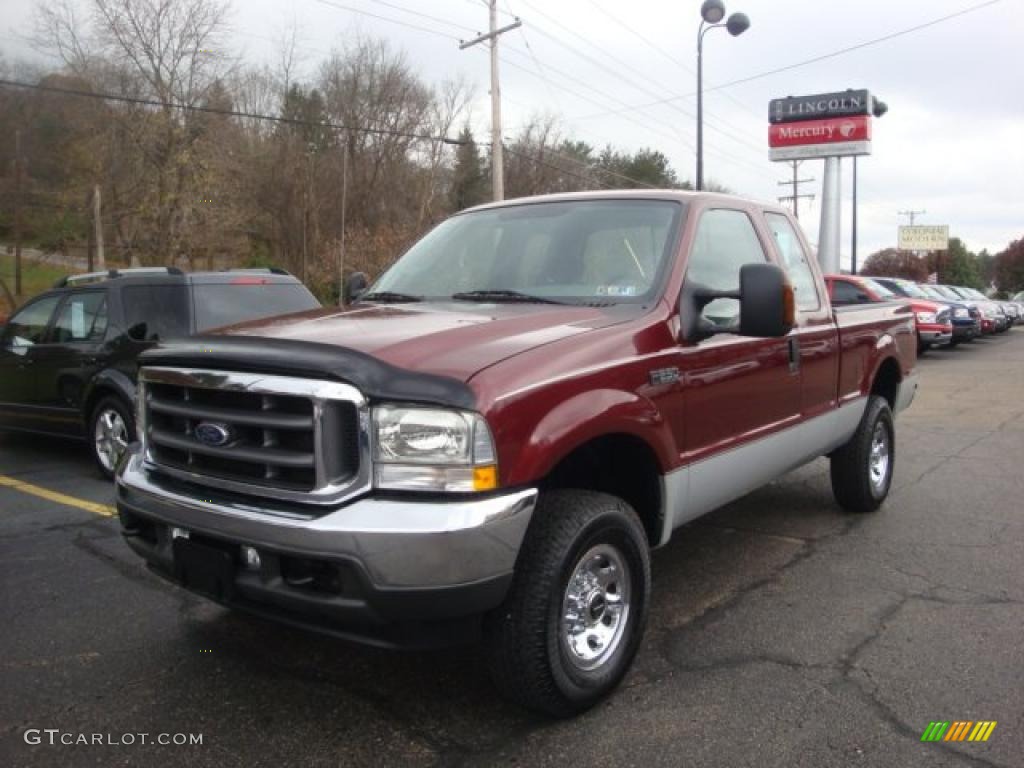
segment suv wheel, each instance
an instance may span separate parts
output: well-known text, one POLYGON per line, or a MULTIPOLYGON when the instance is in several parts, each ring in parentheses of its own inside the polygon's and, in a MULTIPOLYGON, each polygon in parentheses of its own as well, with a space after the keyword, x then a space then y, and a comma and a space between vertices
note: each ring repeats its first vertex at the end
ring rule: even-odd
POLYGON ((527 708, 557 717, 566 717, 588 709, 613 690, 627 672, 638 649, 646 621, 650 589, 650 566, 647 540, 640 519, 627 503, 610 495, 587 491, 558 490, 542 494, 520 554, 513 583, 504 604, 485 621, 485 651, 492 676, 501 691, 527 708))
POLYGON ((94 409, 90 420, 89 437, 95 462, 101 474, 108 479, 112 478, 120 460, 129 445, 135 438, 135 427, 130 408, 120 397, 109 396, 102 399, 94 409))
POLYGON ((867 407, 857 430, 851 439, 831 455, 831 479, 834 497, 839 505, 848 512, 871 512, 877 510, 885 500, 890 490, 895 464, 894 422, 889 404, 884 398, 872 395, 869 399, 867 407))

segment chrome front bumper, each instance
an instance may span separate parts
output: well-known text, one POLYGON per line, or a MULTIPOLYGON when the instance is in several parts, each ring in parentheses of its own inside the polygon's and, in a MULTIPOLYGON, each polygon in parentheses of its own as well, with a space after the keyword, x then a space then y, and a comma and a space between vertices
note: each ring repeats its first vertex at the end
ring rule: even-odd
POLYGON ((472 500, 430 500, 364 497, 325 512, 234 495, 217 495, 214 488, 193 485, 149 471, 135 443, 117 473, 117 506, 126 542, 156 573, 225 604, 291 624, 375 643, 418 647, 464 641, 450 636, 476 632, 479 616, 500 605, 512 581, 514 566, 537 500, 538 490, 528 488, 472 500), (220 570, 216 590, 204 590, 191 584, 180 558, 180 538, 188 538, 190 547, 212 552, 220 570), (312 576, 328 572, 326 587, 312 576))

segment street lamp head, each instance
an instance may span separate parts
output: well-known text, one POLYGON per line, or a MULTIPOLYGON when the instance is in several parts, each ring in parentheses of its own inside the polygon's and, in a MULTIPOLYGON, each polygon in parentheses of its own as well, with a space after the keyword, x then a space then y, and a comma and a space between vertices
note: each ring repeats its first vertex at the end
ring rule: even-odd
POLYGON ((709 24, 719 24, 725 16, 726 9, 723 0, 705 0, 701 7, 701 15, 704 21, 709 24))
POLYGON ((875 99, 873 104, 872 113, 874 117, 879 118, 886 114, 888 110, 888 106, 885 102, 875 99))
POLYGON ((726 23, 726 27, 729 33, 733 36, 739 36, 750 27, 750 22, 749 18, 746 14, 737 12, 730 15, 726 23))

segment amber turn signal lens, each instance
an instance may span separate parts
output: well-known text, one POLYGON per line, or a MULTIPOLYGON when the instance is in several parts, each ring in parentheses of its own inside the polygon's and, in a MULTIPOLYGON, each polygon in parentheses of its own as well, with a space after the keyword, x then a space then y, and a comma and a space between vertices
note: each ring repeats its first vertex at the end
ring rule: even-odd
POLYGON ((473 471, 473 485, 475 491, 483 491, 492 490, 498 487, 498 482, 497 467, 493 465, 487 466, 475 467, 473 471))
POLYGON ((783 297, 784 319, 787 326, 791 328, 795 326, 796 322, 795 294, 793 286, 787 283, 783 289, 783 297))

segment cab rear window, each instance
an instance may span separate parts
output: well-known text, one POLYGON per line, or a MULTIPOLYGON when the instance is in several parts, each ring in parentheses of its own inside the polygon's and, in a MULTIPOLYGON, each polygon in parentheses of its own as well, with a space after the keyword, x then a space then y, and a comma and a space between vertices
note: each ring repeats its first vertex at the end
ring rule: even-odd
POLYGON ((275 316, 319 308, 320 304, 316 299, 303 285, 295 283, 273 283, 257 278, 239 277, 228 283, 208 284, 195 284, 194 289, 195 324, 197 333, 215 328, 275 316))

